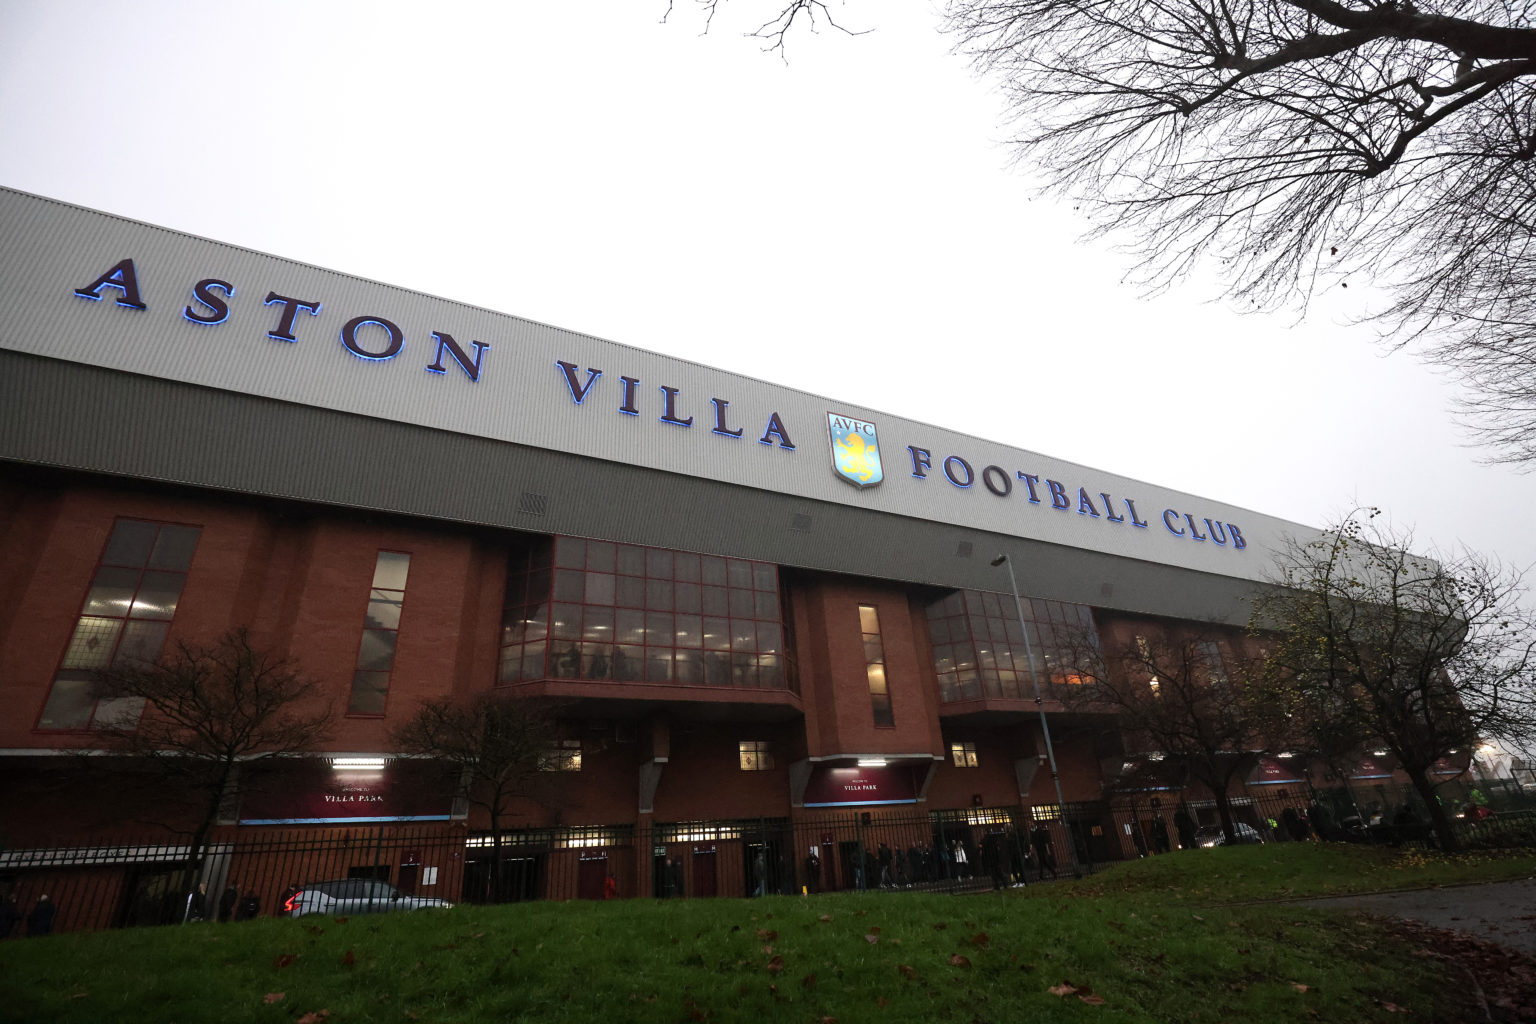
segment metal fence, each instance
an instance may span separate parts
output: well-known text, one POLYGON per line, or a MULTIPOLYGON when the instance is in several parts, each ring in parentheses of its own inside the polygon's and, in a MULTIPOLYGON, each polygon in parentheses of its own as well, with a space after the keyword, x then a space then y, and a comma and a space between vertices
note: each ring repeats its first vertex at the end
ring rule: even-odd
POLYGON ((231 923, 259 916, 288 916, 291 894, 316 882, 362 878, 387 882, 403 897, 431 897, 453 903, 500 903, 554 899, 749 897, 856 890, 966 892, 1031 883, 1088 871, 1115 855, 1091 834, 1103 831, 1098 821, 1077 820, 1070 805, 1065 825, 1059 814, 1032 824, 1022 807, 911 815, 844 813, 797 822, 775 818, 504 831, 500 837, 453 827, 389 826, 294 830, 244 828, 217 839, 191 864, 186 843, 161 839, 72 844, 0 850, 0 936, 207 921, 231 923), (32 922, 40 903, 45 914, 32 922))
MULTIPOLYGON (((210 921, 231 923, 259 916, 288 916, 292 893, 318 882, 359 878, 386 882, 403 897, 429 897, 453 903, 498 903, 561 899, 746 897, 859 890, 963 893, 1023 885, 1094 871, 1107 864, 1208 842, 1218 821, 1212 800, 1180 800, 1177 794, 1140 793, 1066 805, 995 807, 925 813, 831 812, 801 820, 772 818, 506 831, 499 837, 454 826, 389 825, 297 830, 240 827, 218 837, 192 864, 184 841, 121 840, 0 850, 0 936, 210 921)), ((1367 842, 1432 843, 1427 828, 1402 828, 1407 819, 1428 821, 1416 794, 1402 787, 1356 786, 1327 790, 1251 789, 1232 800, 1233 816, 1266 842, 1319 839, 1367 842)), ((1495 789, 1473 795, 1469 787, 1445 798, 1458 817, 1461 843, 1472 846, 1536 845, 1536 808, 1523 792, 1495 789)))

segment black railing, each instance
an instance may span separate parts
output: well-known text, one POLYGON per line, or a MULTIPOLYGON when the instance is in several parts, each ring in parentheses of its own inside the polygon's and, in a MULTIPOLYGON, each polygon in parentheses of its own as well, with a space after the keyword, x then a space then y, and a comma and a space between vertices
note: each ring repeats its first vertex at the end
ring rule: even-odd
POLYGON ((12 938, 27 933, 27 919, 40 902, 52 907, 49 931, 72 931, 203 922, 236 922, 256 916, 288 916, 316 908, 313 898, 292 899, 296 891, 316 891, 315 883, 360 880, 389 883, 387 890, 370 884, 367 910, 410 909, 425 901, 499 903, 552 899, 751 897, 844 891, 970 892, 1028 884, 1085 871, 1106 858, 1100 821, 1077 821, 1078 805, 1069 805, 1066 826, 1057 817, 1042 821, 1032 834, 1022 807, 920 814, 839 813, 810 820, 752 819, 505 831, 499 837, 454 827, 376 826, 316 830, 238 829, 216 838, 193 865, 185 842, 130 839, 0 850, 0 930, 12 938), (1077 840, 1072 857, 1065 852, 1069 833, 1077 840))
MULTIPOLYGON (((1104 864, 1210 842, 1217 820, 1214 803, 1163 792, 1124 794, 1065 806, 999 807, 919 813, 836 812, 802 820, 767 818, 509 830, 497 837, 456 826, 362 826, 301 830, 228 828, 190 865, 185 840, 124 839, 0 849, 0 936, 17 937, 31 930, 76 931, 283 916, 337 904, 292 896, 319 883, 369 879, 369 901, 357 912, 412 908, 423 902, 500 903, 553 899, 756 897, 783 894, 859 891, 967 893, 1028 884, 1094 871, 1104 864)), ((1434 845, 1422 803, 1412 789, 1374 785, 1315 790, 1308 787, 1253 787, 1230 803, 1241 834, 1269 842, 1319 839, 1434 845)), ((1536 809, 1517 805, 1523 794, 1466 787, 1441 792, 1465 847, 1536 845, 1536 809)))

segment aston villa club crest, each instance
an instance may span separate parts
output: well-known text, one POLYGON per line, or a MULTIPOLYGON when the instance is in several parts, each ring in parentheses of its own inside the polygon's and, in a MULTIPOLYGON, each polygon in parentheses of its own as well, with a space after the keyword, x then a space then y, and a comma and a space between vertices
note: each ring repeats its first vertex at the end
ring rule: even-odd
POLYGON ((828 413, 828 419, 834 468, 839 477, 861 489, 877 485, 884 479, 875 424, 839 414, 828 413))

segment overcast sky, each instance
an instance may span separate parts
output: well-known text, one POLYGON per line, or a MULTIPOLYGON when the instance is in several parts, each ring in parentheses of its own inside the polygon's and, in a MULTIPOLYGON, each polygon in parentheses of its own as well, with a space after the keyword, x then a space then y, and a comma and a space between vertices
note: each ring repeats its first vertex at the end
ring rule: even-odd
POLYGON ((1420 547, 1467 545, 1522 567, 1536 562, 1529 504, 1536 478, 1483 464, 1448 415, 1453 389, 1406 354, 1384 355, 1371 328, 1351 324, 1371 296, 1364 287, 1322 295, 1306 315, 1239 316, 1208 276, 1151 299, 1122 282, 1132 266, 1109 245, 1080 242, 1087 225, 1067 204, 1032 198, 1028 165, 1013 165, 996 95, 953 54, 927 4, 852 0, 842 19, 867 35, 795 35, 785 62, 742 34, 778 7, 769 0, 731 0, 707 36, 692 0, 681 0, 665 25, 666 0, 589 0, 577 3, 106 2, 0 1, 0 184, 704 363, 1321 527, 1355 503, 1377 504, 1418 533, 1420 547))

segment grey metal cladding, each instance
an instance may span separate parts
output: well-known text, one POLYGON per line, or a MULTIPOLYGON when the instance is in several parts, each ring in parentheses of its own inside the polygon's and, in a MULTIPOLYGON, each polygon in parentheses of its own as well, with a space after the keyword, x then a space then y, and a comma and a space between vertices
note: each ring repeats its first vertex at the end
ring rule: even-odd
POLYGON ((1031 595, 1142 613, 1240 623, 1247 616, 1241 601, 1252 585, 1237 579, 764 491, 594 459, 198 387, 0 350, 0 459, 540 533, 555 533, 756 558, 794 567, 948 587, 1004 590, 1002 575, 988 563, 995 554, 1008 550, 1021 570, 1021 587, 1031 595), (531 515, 528 495, 543 498, 543 512, 531 515), (1113 600, 1103 596, 1107 581, 1113 581, 1113 600), (974 558, 957 554, 970 544, 974 558))
MULTIPOLYGON (((961 433, 574 332, 0 188, 0 348, 320 410, 545 451, 665 473, 673 488, 684 478, 784 496, 819 509, 806 538, 827 539, 835 507, 856 514, 880 514, 1250 580, 1264 578, 1271 551, 1288 535, 1314 532, 1283 520, 961 433), (881 486, 853 488, 832 471, 828 412, 876 421, 887 474, 881 486), (343 325, 366 316, 382 316, 397 324, 405 340, 397 358, 360 359, 341 342, 343 325), (102 302, 83 301, 73 293, 126 257, 133 257, 147 310, 122 309, 107 293, 102 302), (442 374, 423 372, 434 362, 434 332, 492 345, 477 384, 453 364, 442 374), (183 316, 196 281, 216 277, 236 286, 228 318, 217 326, 195 323, 183 316), (1204 521, 1242 525, 1247 547, 1194 542, 1157 521, 1162 509, 1188 516, 1191 530, 1204 521), (295 343, 269 339, 280 312, 263 301, 270 293, 320 302, 319 314, 301 314, 295 343), (1137 529, 1103 515, 1105 492, 1120 501, 1133 497, 1150 529, 1137 529), (1025 499, 1026 476, 1060 482, 1063 505, 1025 499), (588 368, 604 371, 580 403, 556 364, 563 359, 584 378, 588 368), (976 477, 971 487, 953 486, 941 471, 949 455, 967 460, 976 477), (676 390, 679 414, 697 420, 689 429, 658 421, 667 388, 676 390), (775 414, 784 422, 797 450, 757 441, 775 414), (745 432, 734 439, 714 430, 712 399, 727 401, 731 423, 745 432), (636 381, 635 415, 621 415, 624 375, 636 381), (908 446, 932 453, 932 471, 915 474, 908 446), (993 484, 1010 495, 988 494, 982 470, 996 466, 993 484)), ((1005 384, 979 381, 989 401, 1010 400, 1005 384)), ((436 440, 431 447, 438 459, 468 443, 436 440)), ((400 463, 401 476, 431 472, 429 468, 400 463)), ((332 467, 343 479, 357 480, 356 467, 332 467)), ((364 327, 377 345, 381 326, 364 327)), ((360 496, 365 506, 385 499, 360 496)))

